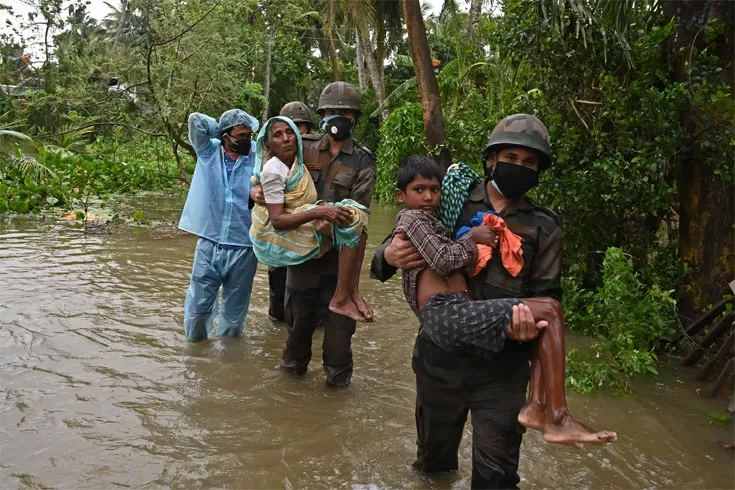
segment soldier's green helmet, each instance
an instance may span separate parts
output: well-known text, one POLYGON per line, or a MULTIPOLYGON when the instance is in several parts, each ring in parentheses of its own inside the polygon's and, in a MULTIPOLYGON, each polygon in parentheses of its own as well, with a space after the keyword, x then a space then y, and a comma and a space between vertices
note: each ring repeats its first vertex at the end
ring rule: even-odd
POLYGON ((309 125, 313 125, 312 113, 307 105, 298 101, 293 101, 284 105, 280 111, 279 115, 281 116, 290 118, 294 123, 308 123, 309 125))
POLYGON ((361 113, 361 103, 359 95, 351 84, 340 81, 329 83, 323 90, 319 99, 319 105, 317 112, 321 117, 326 109, 349 109, 355 111, 359 116, 361 113))
POLYGON ((514 114, 503 119, 498 123, 491 134, 487 145, 483 152, 483 159, 487 160, 489 153, 510 146, 520 146, 537 150, 542 156, 538 170, 547 170, 551 165, 552 156, 548 130, 545 125, 535 116, 527 114, 514 114))

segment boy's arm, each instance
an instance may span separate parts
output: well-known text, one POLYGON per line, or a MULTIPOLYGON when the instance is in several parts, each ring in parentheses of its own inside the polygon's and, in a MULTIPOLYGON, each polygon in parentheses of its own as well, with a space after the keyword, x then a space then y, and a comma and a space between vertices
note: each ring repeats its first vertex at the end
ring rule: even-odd
POLYGON ((431 217, 422 211, 414 210, 409 210, 400 215, 396 229, 396 233, 403 232, 408 240, 413 243, 431 268, 440 275, 446 275, 475 263, 477 258, 477 247, 469 233, 462 236, 459 240, 455 241, 448 236, 436 232, 431 217))
POLYGON ((220 127, 216 120, 206 115, 199 113, 190 113, 188 119, 188 137, 197 155, 203 155, 211 152, 215 150, 215 146, 211 140, 220 137, 220 127))

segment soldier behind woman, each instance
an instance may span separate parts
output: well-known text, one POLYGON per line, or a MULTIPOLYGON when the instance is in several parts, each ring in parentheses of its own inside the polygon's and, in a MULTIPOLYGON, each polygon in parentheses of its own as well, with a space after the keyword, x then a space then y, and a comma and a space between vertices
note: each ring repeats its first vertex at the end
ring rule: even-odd
MULTIPOLYGON (((281 369, 300 375, 305 374, 312 355, 311 346, 314 331, 320 320, 324 329, 323 349, 323 367, 328 386, 343 387, 350 383, 353 369, 351 339, 355 331, 356 321, 329 308, 336 288, 338 267, 360 268, 362 262, 349 264, 338 263, 338 252, 333 250, 321 257, 297 266, 288 267, 285 298, 285 315, 289 333, 281 362, 281 369)), ((317 135, 302 135, 304 162, 314 182, 320 201, 337 202, 348 197, 369 208, 376 179, 376 163, 374 154, 351 136, 361 111, 360 96, 350 84, 343 82, 333 82, 326 86, 320 95, 318 112, 323 119, 320 129, 324 132, 317 135)), ((256 202, 264 202, 261 187, 253 188, 251 196, 256 202)), ((364 315, 373 317, 363 298, 354 298, 355 303, 361 304, 364 315)), ((361 240, 359 257, 363 258, 366 236, 361 240)))

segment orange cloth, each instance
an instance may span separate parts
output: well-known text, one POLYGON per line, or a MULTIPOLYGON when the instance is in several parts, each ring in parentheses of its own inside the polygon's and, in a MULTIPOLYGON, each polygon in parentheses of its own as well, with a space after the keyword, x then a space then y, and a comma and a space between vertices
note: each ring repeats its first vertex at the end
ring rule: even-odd
MULTIPOLYGON (((502 262, 507 271, 514 277, 518 275, 522 269, 523 265, 522 249, 521 246, 522 241, 521 237, 513 233, 508 227, 504 220, 495 214, 489 213, 483 217, 483 225, 487 225, 494 229, 499 236, 499 243, 502 262)), ((476 276, 487 264, 492 257, 492 247, 485 245, 477 244, 478 254, 475 269, 470 276, 476 276)))

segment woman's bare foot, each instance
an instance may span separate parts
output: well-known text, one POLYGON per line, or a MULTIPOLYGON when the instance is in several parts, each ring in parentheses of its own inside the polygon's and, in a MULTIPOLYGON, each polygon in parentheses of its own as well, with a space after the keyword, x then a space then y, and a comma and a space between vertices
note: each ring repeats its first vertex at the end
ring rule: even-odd
POLYGON ((582 448, 584 443, 591 444, 602 444, 610 442, 614 442, 618 439, 616 432, 610 431, 596 431, 575 420, 567 410, 555 416, 548 412, 543 431, 545 441, 551 443, 558 443, 571 445, 577 448, 582 448))
POLYGON ((361 312, 357 304, 353 301, 351 297, 338 297, 335 295, 330 303, 329 308, 333 313, 339 314, 360 322, 368 322, 368 320, 361 312))
POLYGON ((352 300, 357 306, 359 311, 365 318, 367 322, 373 322, 374 320, 373 312, 371 308, 363 296, 357 291, 352 295, 352 300))
POLYGON ((518 420, 524 427, 541 431, 544 431, 545 419, 546 421, 545 405, 539 403, 534 401, 528 401, 521 410, 518 416, 518 420))
POLYGON ((322 234, 326 236, 332 236, 332 224, 330 221, 323 219, 318 219, 314 221, 314 225, 317 231, 322 234))

